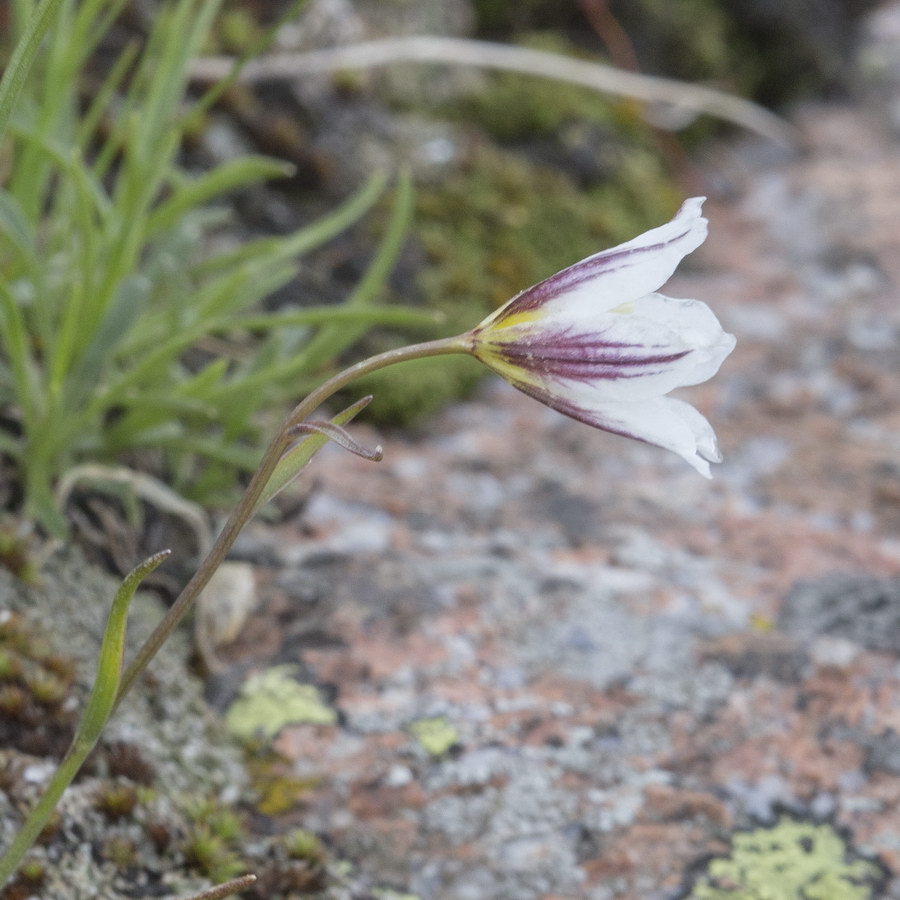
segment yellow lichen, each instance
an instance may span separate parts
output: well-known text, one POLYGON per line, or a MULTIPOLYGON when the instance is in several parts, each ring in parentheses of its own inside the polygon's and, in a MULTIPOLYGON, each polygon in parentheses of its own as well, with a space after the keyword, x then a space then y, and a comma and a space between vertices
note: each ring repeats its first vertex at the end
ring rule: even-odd
POLYGON ((854 855, 844 839, 831 825, 805 822, 783 817, 773 826, 734 834, 729 857, 713 858, 685 900, 799 900, 873 900, 878 884, 883 880, 883 871, 877 863, 854 855))
POLYGON ((410 725, 410 732, 415 736, 419 743, 428 754, 435 757, 441 756, 450 750, 454 745, 459 743, 459 735, 454 727, 444 716, 421 719, 410 725))
POLYGON ((231 704, 226 713, 226 723, 233 734, 240 738, 249 740, 259 735, 272 739, 286 724, 306 724, 327 725, 334 724, 337 718, 334 710, 324 704, 317 689, 311 685, 298 683, 295 679, 295 666, 283 665, 271 668, 249 678, 241 690, 239 697, 231 704))

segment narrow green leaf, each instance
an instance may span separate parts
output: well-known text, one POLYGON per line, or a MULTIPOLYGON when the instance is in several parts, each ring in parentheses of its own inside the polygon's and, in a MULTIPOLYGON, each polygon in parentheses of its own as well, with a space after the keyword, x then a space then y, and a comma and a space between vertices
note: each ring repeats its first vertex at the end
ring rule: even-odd
POLYGON ((148 239, 169 228, 186 212, 226 193, 249 184, 289 176, 293 171, 293 166, 268 157, 248 155, 225 163, 202 175, 177 187, 171 196, 155 210, 149 218, 146 229, 148 239))
POLYGON ((165 449, 184 451, 202 457, 227 463, 250 473, 259 465, 260 451, 232 444, 213 438, 203 438, 189 435, 171 436, 161 434, 155 437, 151 435, 143 437, 139 443, 148 446, 158 446, 165 449))
POLYGON ((33 13, 26 26, 25 32, 16 47, 0 81, 0 143, 5 136, 7 125, 30 70, 38 53, 43 38, 52 25, 64 0, 43 0, 33 13))
MULTIPOLYGON (((289 449, 283 454, 254 508, 254 514, 263 506, 292 482, 312 459, 315 453, 327 443, 328 439, 323 433, 309 435, 289 449)), ((341 427, 353 420, 357 414, 367 407, 373 398, 369 395, 361 399, 332 418, 331 423, 341 427)))
POLYGON ((44 404, 37 367, 31 351, 28 329, 19 306, 4 283, 0 280, 0 310, 3 326, 0 330, 0 339, 10 366, 23 415, 27 426, 40 412, 44 404))
POLYGON ((4 452, 14 459, 20 458, 24 449, 24 445, 22 441, 0 430, 0 451, 4 452))
POLYGON ((192 376, 181 381, 174 389, 174 394, 179 397, 203 399, 210 391, 214 387, 222 383, 229 369, 230 361, 226 358, 219 357, 210 362, 192 376))
POLYGON ((301 255, 336 237, 363 216, 374 204, 386 186, 387 178, 383 172, 377 172, 369 178, 365 185, 334 210, 307 226, 286 237, 264 238, 249 242, 236 249, 214 256, 197 266, 197 274, 202 276, 216 271, 229 270, 239 263, 260 258, 265 252, 269 263, 278 262, 301 255))
POLYGON ((213 106, 229 87, 235 84, 247 63, 261 55, 270 47, 280 29, 288 22, 296 20, 302 10, 310 0, 295 0, 283 12, 281 16, 263 33, 258 41, 248 48, 241 58, 235 62, 230 73, 206 92, 195 105, 186 119, 185 127, 190 128, 202 115, 207 110, 213 106))
POLYGON ((141 582, 171 554, 171 550, 165 550, 150 557, 128 574, 115 595, 101 645, 95 682, 76 735, 75 741, 96 742, 112 712, 121 676, 124 652, 128 610, 132 599, 141 582))
MULTIPOLYGON (((356 309, 368 306, 382 290, 401 250, 411 221, 413 209, 413 191, 412 180, 408 173, 402 173, 398 178, 392 210, 386 231, 377 252, 362 279, 343 306, 348 309, 356 309)), ((313 371, 333 360, 339 353, 357 340, 364 332, 364 326, 348 327, 335 325, 323 328, 303 351, 301 358, 304 370, 313 371)))
POLYGON ((443 315, 439 312, 419 310, 396 306, 373 305, 366 308, 349 308, 345 305, 304 307, 271 313, 239 316, 232 321, 212 323, 211 331, 218 331, 225 328, 257 330, 269 330, 300 325, 330 325, 339 323, 376 324, 404 327, 430 328, 442 323, 443 315))
POLYGON ((135 40, 126 44, 119 56, 100 86, 95 92, 90 104, 82 115, 78 124, 77 141, 83 152, 97 136, 97 129, 103 117, 121 85, 128 71, 135 61, 140 50, 140 43, 135 40))
POLYGON ((160 564, 171 552, 166 550, 148 559, 129 574, 116 593, 103 637, 95 682, 72 744, 37 804, 31 812, 0 861, 0 886, 7 882, 50 818, 65 790, 72 781, 96 743, 114 708, 116 694, 121 677, 128 609, 132 598, 141 581, 160 564))
POLYGON ((81 396, 84 392, 93 393, 107 361, 116 351, 120 343, 138 319, 148 299, 150 287, 148 280, 143 275, 134 275, 122 283, 96 329, 90 342, 82 351, 77 363, 73 368, 71 378, 73 386, 70 393, 81 396))

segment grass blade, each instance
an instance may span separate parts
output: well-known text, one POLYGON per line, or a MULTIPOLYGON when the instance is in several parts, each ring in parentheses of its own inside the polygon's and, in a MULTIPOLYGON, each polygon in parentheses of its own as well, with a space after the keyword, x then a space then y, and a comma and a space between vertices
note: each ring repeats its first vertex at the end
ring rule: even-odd
POLYGON ((42 40, 52 25, 64 0, 44 0, 29 19, 22 38, 17 45, 0 81, 0 143, 4 139, 8 123, 31 68, 39 51, 42 40))
POLYGON ((176 189, 172 196, 159 206, 149 218, 146 228, 148 239, 173 226, 181 216, 190 210, 207 202, 227 192, 254 182, 289 176, 293 171, 293 166, 271 158, 249 155, 226 163, 176 189))
MULTIPOLYGON (((401 250, 412 218, 413 208, 413 194, 412 179, 408 173, 402 173, 398 179, 393 206, 385 235, 373 260, 362 279, 344 305, 345 309, 357 309, 366 307, 380 293, 401 250)), ((322 329, 299 356, 299 363, 305 371, 314 371, 331 361, 365 332, 365 326, 332 325, 322 329)))

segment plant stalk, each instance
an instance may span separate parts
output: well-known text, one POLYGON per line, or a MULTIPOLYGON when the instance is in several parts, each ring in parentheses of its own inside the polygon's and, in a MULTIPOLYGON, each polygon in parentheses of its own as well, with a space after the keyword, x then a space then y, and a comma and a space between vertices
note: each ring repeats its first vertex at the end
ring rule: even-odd
POLYGON ((0 861, 0 887, 6 884, 16 870, 22 858, 32 846, 51 817, 64 792, 74 779, 96 742, 83 738, 75 740, 56 770, 39 801, 29 814, 26 820, 0 861))
POLYGON ((417 344, 384 352, 347 368, 319 386, 294 408, 266 450, 260 463, 238 504, 231 513, 213 546, 157 627, 138 651, 122 677, 116 698, 116 707, 190 608, 226 556, 243 527, 253 515, 260 497, 284 452, 293 440, 290 430, 305 420, 327 399, 359 377, 400 362, 432 356, 469 352, 469 342, 466 335, 462 335, 417 344))

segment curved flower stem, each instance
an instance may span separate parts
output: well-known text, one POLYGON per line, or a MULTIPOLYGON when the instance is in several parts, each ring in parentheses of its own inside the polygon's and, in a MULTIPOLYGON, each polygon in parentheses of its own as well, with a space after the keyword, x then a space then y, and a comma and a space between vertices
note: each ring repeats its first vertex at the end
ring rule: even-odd
POLYGON ((432 356, 470 352, 471 345, 467 334, 413 345, 384 352, 347 368, 319 386, 294 408, 267 449, 242 498, 231 514, 213 546, 165 616, 139 650, 122 677, 116 698, 117 705, 184 616, 226 556, 241 530, 252 516, 262 493, 284 451, 293 439, 291 429, 305 420, 327 399, 357 378, 399 362, 432 356))
MULTIPOLYGON (((242 498, 228 519, 221 533, 175 602, 120 677, 124 647, 128 605, 142 579, 170 554, 164 551, 148 559, 127 576, 116 595, 105 632, 99 658, 96 681, 72 744, 50 781, 43 795, 0 860, 0 888, 11 877, 24 855, 32 845, 98 740, 104 727, 124 696, 178 624, 226 556, 241 530, 258 508, 264 491, 284 452, 295 441, 298 428, 326 399, 357 378, 398 362, 438 355, 469 352, 471 347, 469 334, 391 350, 355 364, 329 379, 295 407, 268 447, 242 498)), ((208 890, 191 900, 213 900, 231 895, 254 881, 253 875, 208 890)))

